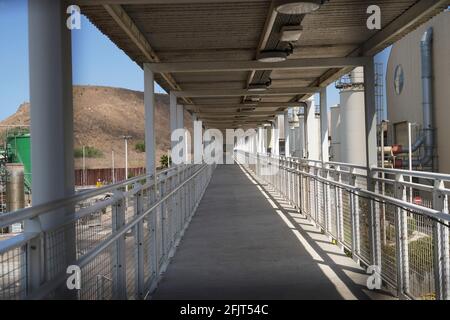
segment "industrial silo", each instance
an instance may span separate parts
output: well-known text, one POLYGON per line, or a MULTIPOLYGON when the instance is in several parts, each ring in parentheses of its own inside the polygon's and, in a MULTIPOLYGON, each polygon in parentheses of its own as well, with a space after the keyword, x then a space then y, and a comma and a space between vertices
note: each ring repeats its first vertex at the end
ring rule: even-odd
POLYGON ((331 146, 331 150, 330 154, 331 158, 331 161, 337 162, 341 162, 340 147, 341 149, 341 136, 340 132, 341 128, 340 107, 338 104, 330 108, 330 124, 331 146))
POLYGON ((364 84, 363 67, 356 68, 345 78, 338 82, 336 86, 340 89, 340 154, 341 162, 359 165, 366 165, 366 152, 365 129, 365 115, 364 84))
MULTIPOLYGON (((24 175, 24 165, 19 163, 7 163, 6 166, 6 172, 7 176, 6 183, 6 212, 12 212, 21 209, 25 207, 24 175)), ((14 224, 9 231, 14 232, 20 232, 22 227, 21 224, 14 224)))
POLYGON ((31 183, 32 179, 31 174, 31 158, 30 137, 30 133, 12 133, 7 136, 7 145, 9 161, 11 163, 18 163, 23 164, 24 174, 24 178, 25 186, 29 191, 31 188, 31 183))

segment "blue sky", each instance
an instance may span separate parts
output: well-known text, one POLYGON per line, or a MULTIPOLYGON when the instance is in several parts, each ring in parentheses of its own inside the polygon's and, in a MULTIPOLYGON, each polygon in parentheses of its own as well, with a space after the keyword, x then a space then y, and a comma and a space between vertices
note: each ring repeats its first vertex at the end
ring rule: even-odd
MULTIPOLYGON (((143 91, 143 73, 140 67, 132 61, 106 37, 99 32, 87 19, 83 17, 81 30, 72 31, 73 53, 73 84, 111 86, 143 91)), ((28 33, 27 10, 27 0, 0 0, 0 38, 2 43, 7 45, 0 49, 0 120, 5 118, 14 113, 20 104, 29 100, 28 63, 28 33)), ((332 84, 328 89, 328 102, 329 106, 339 103, 339 94, 332 84)), ((390 50, 385 50, 376 57, 377 61, 386 62, 390 50)), ((161 90, 157 85, 157 92, 161 90)))

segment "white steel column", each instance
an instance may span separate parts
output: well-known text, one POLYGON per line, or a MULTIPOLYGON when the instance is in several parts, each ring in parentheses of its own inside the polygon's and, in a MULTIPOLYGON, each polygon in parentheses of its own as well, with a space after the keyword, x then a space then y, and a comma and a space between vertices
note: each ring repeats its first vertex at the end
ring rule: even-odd
MULTIPOLYGON (((377 166, 377 121, 376 117, 375 94, 375 79, 374 62, 373 57, 370 57, 367 64, 364 67, 364 77, 365 99, 365 115, 366 137, 366 144, 367 166, 369 168, 373 166, 377 166)), ((373 186, 371 182, 368 186, 369 190, 373 190, 373 186)))
POLYGON ((263 142, 263 128, 262 126, 258 126, 257 131, 257 151, 258 153, 262 153, 263 147, 262 148, 263 142))
MULTIPOLYGON (((176 115, 177 123, 177 128, 180 129, 184 129, 184 109, 183 105, 177 105, 177 117, 176 115)), ((184 135, 184 148, 182 156, 185 162, 187 158, 187 147, 186 149, 187 144, 186 135, 184 135)))
POLYGON ((317 146, 312 146, 312 141, 314 141, 313 136, 314 133, 312 129, 315 127, 313 122, 315 121, 315 109, 314 98, 312 97, 306 101, 307 105, 304 112, 304 148, 305 152, 304 157, 310 159, 313 154, 312 149, 317 146))
POLYGON ((145 139, 146 161, 146 167, 147 173, 153 173, 156 177, 156 162, 155 158, 156 154, 156 148, 154 128, 155 112, 154 80, 154 74, 148 66, 148 64, 144 64, 144 94, 145 116, 145 139))
POLYGON ((253 154, 257 154, 258 152, 258 134, 256 130, 255 129, 255 133, 252 137, 252 141, 253 149, 252 147, 253 151, 252 149, 253 154))
MULTIPOLYGON (((170 122, 170 134, 175 131, 178 127, 177 120, 177 98, 173 92, 170 92, 170 108, 169 112, 170 122)), ((176 144, 176 142, 171 141, 171 150, 173 150, 176 144)))
MULTIPOLYGON (((72 71, 71 58, 71 35, 65 24, 65 15, 66 7, 58 1, 44 0, 40 1, 29 1, 29 52, 30 74, 31 128, 32 139, 31 152, 33 167, 33 179, 32 183, 33 205, 39 204, 72 195, 74 191, 73 131, 72 71)), ((54 218, 45 216, 41 221, 45 226, 49 226, 54 218)))
MULTIPOLYGON (((366 150, 367 162, 367 189, 371 191, 375 191, 375 186, 370 168, 373 166, 377 166, 377 125, 375 101, 375 82, 374 61, 373 57, 369 57, 364 68, 365 107, 366 150)), ((371 251, 371 264, 381 267, 381 250, 380 223, 378 206, 372 200, 370 203, 370 223, 369 228, 371 251)))
POLYGON ((328 138, 329 136, 328 119, 327 96, 326 87, 321 89, 320 94, 320 115, 321 137, 321 159, 324 163, 329 161, 329 147, 328 138))
POLYGON ((291 133, 289 122, 289 112, 287 109, 284 114, 284 129, 285 147, 285 155, 286 157, 290 157, 291 155, 290 145, 291 133))
POLYGON ((201 164, 203 161, 203 126, 202 121, 200 121, 197 117, 197 115, 193 115, 194 140, 194 163, 197 164, 201 164))
MULTIPOLYGON (((42 0, 28 2, 29 32, 29 46, 31 121, 31 156, 33 165, 32 170, 32 197, 34 206, 59 199, 68 197, 74 194, 73 123, 72 78, 71 51, 71 34, 66 25, 66 12, 67 6, 64 1, 42 0)), ((48 240, 54 251, 62 254, 46 257, 51 259, 48 265, 43 265, 41 259, 44 254, 41 250, 45 250, 44 245, 39 238, 31 241, 27 258, 29 263, 29 279, 28 288, 33 292, 39 288, 43 276, 49 268, 55 273, 65 271, 65 267, 76 259, 75 242, 75 230, 68 227, 61 236, 56 239, 49 233, 48 240)), ((54 212, 39 216, 38 220, 32 219, 25 222, 25 232, 32 232, 46 230, 60 223, 74 213, 73 207, 66 210, 54 212)))

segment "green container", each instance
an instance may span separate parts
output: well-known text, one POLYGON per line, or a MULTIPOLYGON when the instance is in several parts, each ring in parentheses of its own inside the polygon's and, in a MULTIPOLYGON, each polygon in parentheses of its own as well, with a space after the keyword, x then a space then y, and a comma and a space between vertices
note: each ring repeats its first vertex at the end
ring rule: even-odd
POLYGON ((8 159, 10 163, 19 163, 23 164, 24 168, 24 173, 25 189, 30 192, 31 188, 32 177, 31 172, 31 158, 30 137, 30 133, 20 133, 16 134, 9 134, 7 137, 7 145, 8 159))

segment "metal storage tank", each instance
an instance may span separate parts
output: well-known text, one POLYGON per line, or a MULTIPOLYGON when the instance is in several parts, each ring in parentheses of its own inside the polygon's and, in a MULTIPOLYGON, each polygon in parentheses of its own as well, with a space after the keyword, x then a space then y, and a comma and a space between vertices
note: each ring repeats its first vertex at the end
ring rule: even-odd
POLYGON ((341 142, 340 154, 341 162, 359 165, 366 165, 366 152, 365 129, 365 117, 364 106, 365 108, 363 77, 363 68, 355 68, 350 75, 349 83, 341 83, 340 102, 340 144, 341 142))
MULTIPOLYGON (((450 173, 450 128, 449 124, 450 114, 450 92, 449 88, 450 78, 450 11, 444 11, 432 19, 404 37, 393 45, 388 62, 386 77, 387 106, 388 116, 393 143, 407 147, 407 122, 413 123, 413 132, 417 133, 412 141, 413 145, 423 126, 423 110, 421 41, 426 31, 432 28, 432 68, 433 88, 432 92, 433 104, 433 124, 435 136, 434 155, 432 165, 437 172, 450 173)), ((423 146, 413 154, 413 158, 418 158, 424 153, 423 146)), ((407 161, 409 155, 405 154, 403 158, 407 161)))
POLYGON ((15 211, 19 209, 24 208, 25 204, 24 195, 24 168, 23 164, 13 163, 6 164, 7 176, 6 190, 7 194, 7 211, 10 212, 15 211))
POLYGON ((294 133, 293 134, 295 142, 295 147, 293 150, 293 156, 298 157, 303 157, 304 155, 304 121, 303 117, 299 117, 297 125, 293 128, 294 133))
POLYGON ((18 163, 23 164, 24 169, 24 173, 25 185, 31 191, 31 184, 32 180, 31 171, 31 158, 30 137, 30 133, 21 133, 19 134, 12 134, 7 137, 8 155, 10 163, 18 163))
POLYGON ((331 151, 330 155, 332 161, 337 162, 341 162, 340 147, 341 142, 340 133, 341 126, 340 111, 340 105, 336 105, 331 107, 330 118, 330 124, 331 146, 331 151))
MULTIPOLYGON (((7 163, 6 166, 7 177, 6 182, 6 208, 7 212, 12 212, 21 209, 25 207, 24 177, 24 165, 17 163, 7 163)), ((10 231, 13 232, 21 232, 21 224, 14 224, 10 231)))

